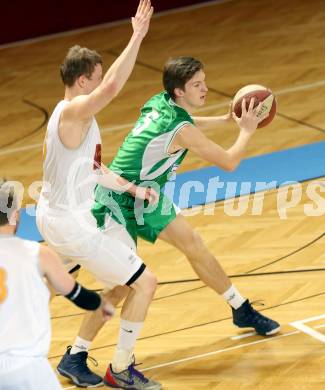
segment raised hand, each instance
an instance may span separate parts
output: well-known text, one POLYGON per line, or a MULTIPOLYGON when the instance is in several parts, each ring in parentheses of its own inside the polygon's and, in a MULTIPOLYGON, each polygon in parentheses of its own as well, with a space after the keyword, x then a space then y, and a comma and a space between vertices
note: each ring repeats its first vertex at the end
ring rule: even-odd
POLYGON ((132 19, 132 25, 134 32, 134 33, 138 34, 143 37, 147 34, 149 27, 150 22, 153 12, 153 8, 151 5, 151 1, 149 0, 140 0, 140 1, 136 14, 132 19))

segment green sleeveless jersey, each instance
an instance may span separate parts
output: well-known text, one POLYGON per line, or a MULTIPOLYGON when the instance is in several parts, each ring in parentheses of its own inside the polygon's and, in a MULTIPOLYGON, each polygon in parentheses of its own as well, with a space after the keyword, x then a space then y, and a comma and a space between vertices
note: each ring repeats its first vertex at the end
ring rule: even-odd
MULTIPOLYGON (((168 153, 169 146, 178 132, 184 125, 193 124, 193 120, 189 114, 182 108, 175 103, 167 92, 163 92, 149 99, 145 104, 141 110, 141 114, 135 126, 127 136, 114 159, 109 168, 128 180, 133 182, 137 185, 145 181, 154 181, 161 187, 170 179, 186 155, 187 150, 183 149, 171 154, 168 153)), ((98 187, 97 192, 106 189, 98 187)))
MULTIPOLYGON (((162 92, 149 100, 141 110, 141 114, 135 126, 127 136, 109 168, 129 181, 138 185, 142 184, 146 186, 151 185, 155 190, 159 190, 169 180, 174 176, 175 172, 187 153, 186 148, 170 154, 168 152, 169 147, 177 133, 183 126, 194 123, 191 116, 182 108, 175 103, 167 92, 162 92)), ((135 198, 130 194, 113 191, 98 185, 95 194, 95 203, 92 212, 97 221, 98 228, 105 228, 106 219, 111 217, 117 222, 124 225, 135 243, 138 236, 154 243, 160 233, 170 222, 176 218, 176 209, 172 203, 161 191, 159 201, 150 212, 135 204, 135 198)))

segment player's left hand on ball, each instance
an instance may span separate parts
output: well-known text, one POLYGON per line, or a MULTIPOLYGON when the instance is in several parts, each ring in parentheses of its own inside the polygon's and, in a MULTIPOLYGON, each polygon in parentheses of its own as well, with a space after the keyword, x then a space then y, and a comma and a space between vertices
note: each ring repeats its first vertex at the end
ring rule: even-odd
POLYGON ((261 108, 262 103, 261 103, 254 109, 255 98, 254 97, 250 99, 250 100, 248 108, 246 108, 246 100, 242 98, 242 113, 241 117, 237 117, 235 113, 232 114, 234 119, 237 123, 241 130, 251 135, 256 131, 258 125, 261 120, 262 119, 258 118, 257 114, 261 108))

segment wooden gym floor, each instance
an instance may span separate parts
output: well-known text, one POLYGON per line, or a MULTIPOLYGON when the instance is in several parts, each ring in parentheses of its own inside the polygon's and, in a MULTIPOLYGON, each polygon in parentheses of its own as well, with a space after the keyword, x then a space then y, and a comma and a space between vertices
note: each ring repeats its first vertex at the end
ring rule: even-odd
MULTIPOLYGON (((320 183, 324 205, 324 177, 303 183, 301 201, 288 211, 288 219, 280 219, 277 206, 278 192, 274 190, 266 192, 262 215, 256 216, 251 213, 251 202, 247 213, 239 217, 231 217, 225 213, 224 202, 215 204, 214 215, 206 215, 202 212, 188 218, 221 262, 241 292, 257 303, 256 307, 283 324, 279 335, 267 339, 239 330, 232 326, 229 309, 220 298, 198 280, 167 284, 163 282, 197 278, 181 253, 161 242, 153 245, 141 241, 138 251, 161 281, 136 350, 137 357, 149 375, 161 381, 165 389, 182 390, 239 388, 244 389, 324 389, 325 289, 324 276, 325 263, 324 212, 319 217, 307 217, 303 205, 311 203, 307 191, 309 183, 320 183)), ((279 114, 270 126, 257 132, 249 146, 247 156, 253 156, 319 141, 325 139, 324 99, 325 95, 325 6, 323 0, 260 1, 236 0, 157 16, 153 19, 150 31, 142 46, 138 62, 130 79, 118 98, 97 117, 103 131, 103 160, 109 162, 137 117, 139 109, 146 99, 161 90, 161 70, 164 62, 169 56, 190 55, 200 58, 205 64, 209 94, 207 105, 199 114, 208 115, 225 113, 230 97, 244 84, 257 83, 271 87, 277 96, 279 114)), ((77 33, 73 33, 1 49, 0 130, 0 175, 22 182, 26 189, 25 204, 34 203, 27 191, 31 183, 42 178, 42 145, 47 117, 63 94, 58 69, 67 49, 76 43, 98 50, 102 54, 106 65, 110 64, 122 50, 130 34, 130 25, 123 23, 77 33)), ((50 360, 54 368, 68 345, 74 341, 83 313, 59 296, 51 302, 53 333, 50 360)), ((99 363, 98 372, 103 374, 113 352, 118 330, 118 315, 105 327, 93 343, 90 353, 99 363)), ((238 133, 234 124, 208 131, 208 136, 225 147, 230 146, 238 133)), ((207 165, 192 155, 188 155, 180 171, 186 171, 207 165)), ((102 287, 83 269, 80 280, 92 288, 102 287)), ((61 379, 64 389, 74 388, 67 380, 61 379)))

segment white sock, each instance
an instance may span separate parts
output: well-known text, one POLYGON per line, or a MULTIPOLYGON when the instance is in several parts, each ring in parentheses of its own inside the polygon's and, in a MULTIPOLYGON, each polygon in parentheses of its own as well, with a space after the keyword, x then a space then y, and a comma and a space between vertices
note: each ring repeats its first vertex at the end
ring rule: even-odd
POLYGON ((133 352, 135 345, 136 341, 143 326, 144 322, 133 322, 121 319, 119 338, 116 351, 115 352, 112 364, 113 372, 120 372, 126 369, 132 362, 133 356, 133 352))
POLYGON ((114 373, 119 373, 127 369, 129 365, 133 362, 133 349, 131 350, 127 350, 116 348, 113 359, 112 364, 112 368, 114 373))
POLYGON ((230 285, 232 286, 224 293, 222 295, 227 302, 236 310, 237 309, 244 303, 246 299, 241 296, 241 295, 234 285, 230 285))
POLYGON ((81 352, 88 351, 90 347, 91 343, 91 341, 86 340, 80 337, 77 337, 70 351, 70 354, 75 354, 81 352))

